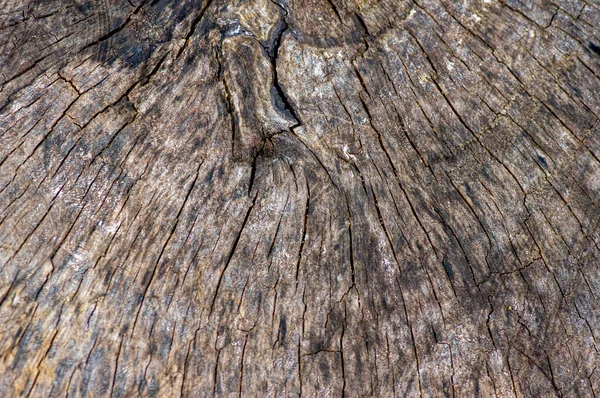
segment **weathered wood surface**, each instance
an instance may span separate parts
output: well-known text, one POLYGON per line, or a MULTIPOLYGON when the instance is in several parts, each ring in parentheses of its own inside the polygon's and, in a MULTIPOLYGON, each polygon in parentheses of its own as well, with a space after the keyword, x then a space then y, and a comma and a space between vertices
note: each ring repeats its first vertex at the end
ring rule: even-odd
POLYGON ((369 396, 591 397, 600 394, 600 264, 600 1, 319 0, 0 0, 0 396, 369 396))

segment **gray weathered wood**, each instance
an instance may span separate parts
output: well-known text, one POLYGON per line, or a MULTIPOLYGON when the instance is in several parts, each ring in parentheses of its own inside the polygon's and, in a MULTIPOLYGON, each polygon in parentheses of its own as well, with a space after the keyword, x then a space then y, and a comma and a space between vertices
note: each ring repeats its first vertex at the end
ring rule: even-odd
POLYGON ((368 396, 595 397, 600 391, 600 301, 600 2, 596 0, 385 0, 368 2, 347 0, 0 0, 0 396, 368 396))

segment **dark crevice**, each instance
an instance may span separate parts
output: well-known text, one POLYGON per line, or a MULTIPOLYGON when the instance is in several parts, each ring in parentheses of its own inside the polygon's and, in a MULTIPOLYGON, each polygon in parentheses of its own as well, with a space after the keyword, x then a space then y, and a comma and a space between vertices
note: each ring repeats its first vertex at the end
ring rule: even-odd
POLYGON ((222 82, 225 90, 225 104, 228 112, 231 118, 232 148, 232 155, 234 153, 235 141, 237 129, 237 123, 235 109, 233 104, 232 95, 229 87, 225 78, 221 56, 222 49, 219 48, 216 55, 216 59, 218 64, 218 74, 219 78, 222 82))
POLYGON ((153 78, 163 65, 169 54, 169 52, 165 52, 167 53, 161 58, 150 72, 141 80, 140 85, 142 87, 149 83, 152 78, 153 78))
POLYGON ((351 276, 352 286, 356 287, 356 276, 354 258, 354 247, 353 242, 352 223, 352 219, 351 214, 350 207, 347 196, 345 196, 346 207, 347 213, 347 221, 349 241, 349 259, 351 270, 351 276))
POLYGON ((600 46, 593 44, 595 43, 589 42, 589 46, 590 50, 592 50, 596 55, 600 56, 600 46))
POLYGON ((205 7, 202 8, 192 22, 188 34, 186 35, 184 43, 177 53, 176 58, 180 56, 187 46, 189 40, 193 35, 196 31, 199 24, 202 20, 204 16, 206 11, 210 6, 212 4, 212 0, 209 0, 205 7))
MULTIPOLYGON (((248 196, 250 196, 252 189, 254 185, 254 181, 256 176, 256 170, 257 166, 258 156, 255 156, 253 160, 252 165, 249 183, 248 192, 248 196)), ((259 152, 260 154, 260 149, 259 152)))
POLYGON ((358 24, 363 33, 362 38, 362 40, 365 46, 364 50, 360 53, 361 57, 366 51, 368 51, 370 47, 369 42, 371 38, 372 40, 372 36, 364 20, 359 13, 354 13, 355 17, 358 24))
POLYGON ((287 94, 284 88, 279 81, 277 67, 277 62, 279 55, 279 50, 282 43, 283 36, 289 29, 288 19, 289 17, 289 12, 286 6, 275 0, 271 0, 280 10, 280 20, 275 32, 271 43, 263 46, 273 68, 273 83, 275 90, 284 109, 295 121, 294 125, 289 128, 292 129, 301 126, 302 123, 295 106, 287 94))
MULTIPOLYGON (((281 226, 282 220, 283 220, 284 212, 281 212, 280 216, 275 233, 274 233, 272 242, 271 243, 267 256, 268 257, 270 258, 273 252, 277 238, 278 237, 281 226)), ((284 209, 286 208, 289 202, 289 200, 288 202, 289 197, 289 195, 287 200, 286 198, 286 203, 284 207, 284 209)))
POLYGON ((223 268, 219 276, 215 290, 209 309, 208 319, 210 319, 213 313, 216 302, 225 272, 226 272, 232 260, 239 242, 247 224, 258 197, 258 192, 254 197, 245 215, 244 219, 236 237, 233 243, 232 249, 230 250, 226 260, 223 268))
POLYGON ((296 286, 298 285, 299 275, 302 257, 302 253, 306 239, 307 231, 307 222, 310 211, 310 186, 307 180, 306 182, 306 191, 307 189, 306 198, 306 202, 304 215, 303 220, 302 236, 298 253, 298 260, 296 266, 296 275, 295 273, 296 286))
POLYGON ((326 0, 335 14, 339 21, 343 24, 343 21, 341 16, 337 8, 333 2, 332 0, 326 0))
POLYGON ((356 18, 359 24, 363 30, 366 36, 371 36, 371 35, 365 22, 361 15, 357 13, 355 13, 356 18))

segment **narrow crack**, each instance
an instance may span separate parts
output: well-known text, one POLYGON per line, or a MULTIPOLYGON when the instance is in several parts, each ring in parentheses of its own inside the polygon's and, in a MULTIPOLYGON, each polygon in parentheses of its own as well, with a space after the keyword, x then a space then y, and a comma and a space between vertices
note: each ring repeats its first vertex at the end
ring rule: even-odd
POLYGON ((263 47, 271 63, 273 70, 273 85, 279 98, 278 98, 285 111, 295 120, 295 124, 290 127, 291 130, 302 125, 302 123, 295 106, 283 88, 279 81, 277 67, 277 61, 279 57, 279 52, 282 42, 282 38, 285 33, 290 30, 288 22, 289 12, 286 6, 280 3, 276 0, 271 0, 280 10, 280 20, 271 43, 267 44, 268 45, 263 44, 263 47))
POLYGON ((217 74, 224 87, 225 93, 224 97, 227 110, 231 118, 231 153, 234 154, 235 144, 235 139, 238 132, 236 116, 235 109, 230 88, 225 77, 222 58, 222 49, 223 48, 219 47, 216 53, 216 59, 218 66, 218 70, 217 74))

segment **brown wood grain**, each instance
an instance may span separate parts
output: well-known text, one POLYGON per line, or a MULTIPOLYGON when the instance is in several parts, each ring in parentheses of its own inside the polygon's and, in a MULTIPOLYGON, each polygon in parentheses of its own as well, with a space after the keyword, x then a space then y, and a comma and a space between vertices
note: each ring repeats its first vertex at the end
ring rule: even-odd
POLYGON ((83 397, 325 396, 594 397, 600 393, 600 266, 600 3, 596 0, 383 0, 370 2, 355 0, 0 0, 0 396, 83 397))

